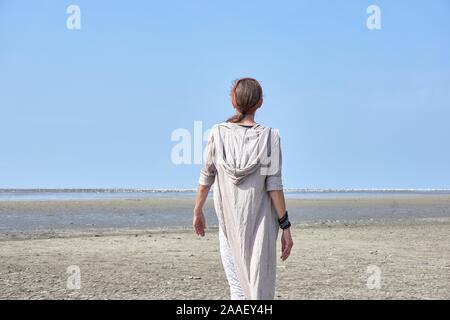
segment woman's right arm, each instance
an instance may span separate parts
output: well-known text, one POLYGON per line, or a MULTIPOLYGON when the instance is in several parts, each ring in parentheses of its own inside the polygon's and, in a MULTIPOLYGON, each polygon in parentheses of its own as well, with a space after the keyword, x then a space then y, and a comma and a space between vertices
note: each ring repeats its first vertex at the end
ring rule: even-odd
POLYGON ((209 185, 205 185, 199 184, 198 187, 196 197, 194 210, 193 225, 195 231, 197 235, 202 236, 206 235, 204 230, 206 226, 206 221, 203 212, 203 207, 208 195, 211 186, 209 185))
POLYGON ((211 131, 206 148, 205 156, 205 162, 202 167, 199 178, 197 191, 194 210, 193 225, 195 231, 197 235, 204 236, 205 234, 206 221, 203 212, 203 207, 206 200, 212 184, 214 183, 217 172, 215 167, 214 160, 215 149, 214 144, 213 131, 211 131))
MULTIPOLYGON (((286 206, 283 188, 281 172, 282 170, 282 154, 281 150, 280 137, 278 131, 273 131, 273 140, 270 139, 272 155, 279 155, 271 160, 271 165, 274 165, 272 174, 268 175, 266 179, 266 188, 271 198, 272 203, 277 213, 278 218, 280 219, 286 214, 286 206)), ((289 256, 293 245, 290 228, 283 229, 281 238, 282 252, 281 258, 284 262, 289 256)))
MULTIPOLYGON (((273 206, 276 210, 279 220, 283 217, 286 212, 286 207, 284 194, 283 190, 273 190, 268 192, 271 198, 273 206)), ((284 262, 289 256, 293 245, 291 234, 290 228, 283 229, 281 238, 282 252, 281 258, 284 262)))

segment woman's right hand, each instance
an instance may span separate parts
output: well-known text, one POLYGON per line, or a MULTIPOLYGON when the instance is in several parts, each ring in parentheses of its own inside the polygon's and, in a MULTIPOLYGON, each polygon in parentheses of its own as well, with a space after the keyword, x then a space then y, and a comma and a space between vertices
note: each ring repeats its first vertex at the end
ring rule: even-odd
POLYGON ((204 230, 206 226, 206 221, 203 213, 202 210, 198 211, 198 210, 194 210, 193 224, 196 234, 203 237, 205 235, 205 231, 204 230))
POLYGON ((284 261, 289 257, 293 243, 292 239, 291 234, 290 228, 288 228, 283 230, 281 239, 281 243, 282 249, 281 247, 282 252, 281 259, 284 261))

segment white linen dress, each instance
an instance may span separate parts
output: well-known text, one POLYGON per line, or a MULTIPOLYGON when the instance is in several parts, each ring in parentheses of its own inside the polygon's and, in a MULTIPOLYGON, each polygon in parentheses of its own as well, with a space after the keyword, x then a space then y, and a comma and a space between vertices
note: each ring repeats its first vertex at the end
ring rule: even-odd
POLYGON ((205 160, 200 174, 199 183, 203 185, 214 185, 213 193, 214 205, 219 223, 220 247, 222 260, 230 288, 232 299, 273 299, 275 292, 276 268, 276 244, 279 228, 277 214, 272 204, 268 191, 275 190, 282 190, 280 137, 277 131, 268 127, 258 124, 251 126, 244 126, 236 123, 224 122, 214 126, 211 130, 205 152, 205 160))

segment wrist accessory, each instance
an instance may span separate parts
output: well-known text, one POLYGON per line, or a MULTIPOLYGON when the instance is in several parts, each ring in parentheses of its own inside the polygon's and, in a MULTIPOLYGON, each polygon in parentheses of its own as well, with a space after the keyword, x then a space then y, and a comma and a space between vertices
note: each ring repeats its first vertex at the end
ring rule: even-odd
POLYGON ((291 225, 291 224, 288 217, 288 211, 286 211, 284 216, 283 217, 278 219, 279 224, 280 228, 284 230, 285 229, 289 228, 291 225))

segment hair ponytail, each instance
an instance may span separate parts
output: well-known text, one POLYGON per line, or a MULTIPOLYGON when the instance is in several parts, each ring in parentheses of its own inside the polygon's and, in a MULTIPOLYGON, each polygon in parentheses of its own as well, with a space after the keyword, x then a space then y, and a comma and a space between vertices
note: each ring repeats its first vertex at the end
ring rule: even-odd
POLYGON ((236 114, 233 115, 226 120, 226 122, 230 122, 235 123, 239 122, 244 119, 245 115, 245 114, 241 113, 243 112, 237 111, 236 114))

